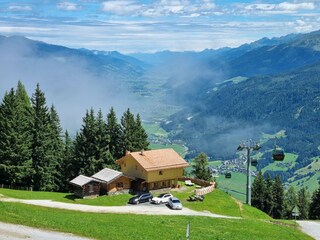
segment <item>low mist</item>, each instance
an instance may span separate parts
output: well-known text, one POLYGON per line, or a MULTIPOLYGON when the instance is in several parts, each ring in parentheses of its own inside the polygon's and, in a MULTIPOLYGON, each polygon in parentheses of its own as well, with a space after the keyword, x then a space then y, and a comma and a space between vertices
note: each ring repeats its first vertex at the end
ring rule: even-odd
POLYGON ((117 114, 120 115, 129 107, 129 108, 135 104, 134 98, 132 98, 122 79, 115 74, 99 74, 94 72, 90 69, 90 65, 83 57, 65 56, 39 56, 32 45, 24 41, 15 41, 11 43, 7 41, 3 44, 0 44, 0 69, 1 73, 0 82, 0 95, 2 100, 5 92, 16 87, 19 80, 23 83, 26 88, 28 94, 31 98, 38 82, 41 89, 45 94, 48 108, 53 104, 55 106, 60 118, 61 124, 64 129, 74 133, 81 127, 82 119, 85 115, 86 110, 92 107, 97 111, 101 108, 105 116, 113 105, 117 114))

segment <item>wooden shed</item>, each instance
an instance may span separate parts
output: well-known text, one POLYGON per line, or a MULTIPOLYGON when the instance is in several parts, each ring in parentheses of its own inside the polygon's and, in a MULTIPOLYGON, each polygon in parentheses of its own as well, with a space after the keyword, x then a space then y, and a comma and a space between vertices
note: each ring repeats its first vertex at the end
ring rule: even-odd
POLYGON ((99 196, 100 192, 100 181, 96 179, 82 175, 79 175, 79 176, 75 178, 69 182, 72 186, 73 191, 76 196, 82 198, 93 198, 99 196))
POLYGON ((121 193, 128 192, 131 188, 131 182, 134 178, 127 176, 121 172, 109 168, 105 168, 100 171, 92 176, 93 179, 97 179, 101 184, 100 185, 100 193, 103 194, 112 194, 118 192, 123 192, 121 193))

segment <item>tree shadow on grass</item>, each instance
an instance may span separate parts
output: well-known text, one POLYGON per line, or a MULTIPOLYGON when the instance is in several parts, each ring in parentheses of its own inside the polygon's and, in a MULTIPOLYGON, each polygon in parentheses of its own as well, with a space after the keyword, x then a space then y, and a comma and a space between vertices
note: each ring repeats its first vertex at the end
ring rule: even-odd
POLYGON ((73 194, 68 194, 70 195, 66 195, 64 198, 74 201, 76 201, 74 200, 79 198, 73 194))

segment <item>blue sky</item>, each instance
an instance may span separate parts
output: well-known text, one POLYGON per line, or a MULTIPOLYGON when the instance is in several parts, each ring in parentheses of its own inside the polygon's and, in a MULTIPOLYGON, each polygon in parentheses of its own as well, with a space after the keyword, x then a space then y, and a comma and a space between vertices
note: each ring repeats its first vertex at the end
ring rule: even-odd
POLYGON ((117 50, 123 53, 144 52, 154 52, 164 50, 182 51, 189 50, 200 51, 207 48, 215 49, 227 46, 233 47, 265 37, 277 37, 292 33, 299 33, 320 30, 320 0, 276 0, 272 1, 226 0, 161 0, 157 1, 149 0, 140 1, 132 0, 71 0, 67 1, 49 0, 22 0, 12 1, 0 0, 0 34, 5 36, 20 35, 33 39, 75 48, 83 48, 111 51, 109 50, 117 50))

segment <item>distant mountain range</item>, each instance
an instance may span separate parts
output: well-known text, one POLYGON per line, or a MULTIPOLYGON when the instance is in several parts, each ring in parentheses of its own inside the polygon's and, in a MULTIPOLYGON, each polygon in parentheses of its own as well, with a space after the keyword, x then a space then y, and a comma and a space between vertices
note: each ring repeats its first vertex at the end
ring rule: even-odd
MULTIPOLYGON (((179 103, 185 106, 182 110, 171 116, 162 126, 167 130, 172 132, 172 140, 183 140, 192 151, 188 157, 192 158, 200 152, 206 152, 212 159, 229 159, 234 157, 236 153, 236 146, 243 141, 251 139, 258 141, 266 134, 273 136, 263 141, 262 154, 259 159, 258 170, 263 168, 271 162, 271 152, 278 132, 284 129, 285 135, 277 138, 277 144, 281 145, 288 152, 298 156, 294 167, 281 171, 270 171, 271 175, 280 174, 285 181, 294 175, 298 169, 309 166, 316 159, 320 156, 320 35, 320 31, 311 33, 295 35, 273 40, 263 39, 251 44, 234 49, 229 49, 210 59, 206 59, 204 63, 223 74, 218 75, 216 79, 200 79, 172 86, 170 95, 178 98, 179 103)), ((310 173, 312 177, 316 172, 310 173)))
MULTIPOLYGON (((82 49, 74 49, 31 40, 23 37, 8 37, 0 36, 0 52, 1 88, 7 90, 9 86, 13 88, 18 80, 31 84, 31 88, 35 88, 35 81, 46 87, 46 94, 50 96, 54 103, 58 102, 57 110, 62 109, 62 114, 68 115, 69 119, 61 116, 70 122, 66 127, 75 125, 73 118, 77 110, 82 117, 86 108, 103 104, 109 107, 121 104, 123 109, 127 107, 140 106, 137 111, 152 120, 164 112, 175 113, 163 120, 162 127, 170 132, 169 136, 171 140, 183 141, 190 149, 187 158, 191 158, 200 152, 205 152, 213 159, 220 158, 225 159, 234 157, 237 144, 246 139, 260 140, 265 132, 273 136, 282 129, 286 134, 278 139, 278 144, 282 145, 286 151, 298 155, 297 163, 284 178, 288 178, 298 169, 309 165, 314 157, 320 156, 320 78, 320 31, 304 34, 293 34, 278 38, 264 38, 237 48, 207 49, 201 52, 175 52, 167 51, 150 54, 140 53, 128 56, 115 51, 110 52, 82 49), (168 110, 169 106, 175 106, 182 111, 168 110)), ((261 168, 270 161, 270 152, 275 140, 269 139, 263 142, 263 155, 260 160, 261 168)))

